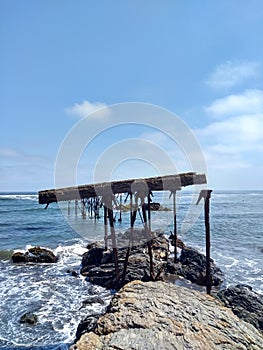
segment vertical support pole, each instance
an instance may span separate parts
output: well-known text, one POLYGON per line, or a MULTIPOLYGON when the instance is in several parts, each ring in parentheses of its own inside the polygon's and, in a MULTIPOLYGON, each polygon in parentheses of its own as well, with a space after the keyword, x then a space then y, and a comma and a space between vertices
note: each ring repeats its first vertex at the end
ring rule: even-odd
POLYGON ((177 255, 177 220, 176 203, 176 191, 174 191, 173 194, 173 208, 174 224, 174 233, 173 231, 174 237, 174 263, 176 263, 178 262, 177 255))
POLYGON ((108 214, 109 218, 111 235, 112 239, 113 251, 115 267, 116 278, 118 282, 119 280, 119 273, 118 258, 117 245, 115 232, 114 225, 113 210, 110 208, 108 208, 108 214))
POLYGON ((108 232, 107 217, 108 213, 107 215, 107 208, 104 204, 104 233, 105 231, 104 235, 105 247, 105 251, 109 250, 108 249, 108 232))
POLYGON ((133 248, 134 244, 134 225, 136 217, 136 211, 135 213, 135 217, 134 219, 133 203, 133 196, 131 192, 130 195, 130 215, 131 231, 131 245, 133 248))
POLYGON ((118 221, 121 222, 122 222, 122 194, 120 194, 120 208, 119 217, 118 221))
POLYGON ((70 207, 71 201, 69 199, 68 204, 68 216, 70 216, 70 207))
POLYGON ((147 222, 147 217, 146 212, 145 205, 142 205, 142 210, 144 225, 144 227, 147 233, 148 239, 147 237, 147 242, 148 252, 150 260, 150 276, 153 281, 154 281, 154 272, 153 261, 152 244, 152 240, 151 233, 149 230, 149 228, 147 222))
POLYGON ((90 216, 93 217, 93 198, 91 198, 90 201, 90 216))
POLYGON ((75 200, 75 215, 77 218, 78 204, 78 200, 75 200))
POLYGON ((84 199, 82 199, 81 202, 81 208, 82 218, 85 219, 86 217, 86 209, 84 199))
POLYGON ((137 210, 136 208, 133 212, 132 201, 132 193, 130 193, 130 218, 131 230, 129 240, 129 242, 126 254, 124 263, 124 267, 122 277, 122 283, 124 283, 127 269, 128 261, 131 249, 131 243, 133 248, 134 243, 133 239, 134 231, 134 225, 136 218, 137 210))
POLYGON ((210 220, 209 216, 210 212, 210 200, 211 194, 212 190, 208 191, 206 196, 204 205, 205 213, 205 219, 206 239, 206 276, 207 290, 207 294, 211 294, 212 281, 211 270, 210 251, 211 244, 210 241, 210 220))
POLYGON ((151 212, 150 199, 150 195, 149 193, 147 197, 148 201, 148 227, 150 235, 151 235, 151 212))
POLYGON ((204 212, 205 222, 206 242, 206 288, 207 294, 211 294, 212 282, 211 268, 210 253, 211 244, 210 239, 210 216, 209 218, 210 212, 210 202, 211 194, 212 190, 201 190, 197 203, 198 204, 203 197, 204 199, 204 212))

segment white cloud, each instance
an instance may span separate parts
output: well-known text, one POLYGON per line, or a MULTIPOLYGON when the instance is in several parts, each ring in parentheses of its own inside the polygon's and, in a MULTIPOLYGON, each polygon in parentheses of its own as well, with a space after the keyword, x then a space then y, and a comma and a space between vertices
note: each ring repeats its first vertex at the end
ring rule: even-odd
POLYGON ((65 109, 65 112, 68 114, 83 118, 92 115, 95 111, 94 117, 105 117, 109 115, 109 110, 106 104, 99 102, 93 102, 93 103, 86 100, 85 100, 81 103, 76 103, 72 106, 65 109))
POLYGON ((248 174, 259 166, 262 158, 263 146, 263 91, 257 90, 247 90, 242 94, 225 96, 227 97, 215 100, 210 106, 205 109, 209 116, 218 118, 204 127, 194 131, 203 147, 207 163, 208 169, 210 170, 211 178, 216 178, 220 182, 220 175, 229 180, 228 184, 235 186, 248 186, 248 184, 243 184, 240 174, 244 172, 248 174))
POLYGON ((259 73, 260 69, 260 64, 256 62, 246 61, 229 61, 216 67, 214 71, 206 81, 206 84, 213 88, 220 89, 227 89, 241 84, 246 81, 257 77, 259 73))
POLYGON ((217 118, 221 118, 233 116, 243 114, 248 114, 263 113, 263 90, 247 90, 242 94, 233 94, 220 99, 215 100, 211 105, 205 108, 205 111, 211 116, 217 118))

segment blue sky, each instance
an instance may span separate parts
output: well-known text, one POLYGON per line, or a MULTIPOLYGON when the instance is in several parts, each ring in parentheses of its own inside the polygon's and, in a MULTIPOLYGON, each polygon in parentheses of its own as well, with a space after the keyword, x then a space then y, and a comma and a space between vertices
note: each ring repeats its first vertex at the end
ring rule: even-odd
MULTIPOLYGON (((0 110, 1 121, 0 136, 0 191, 36 190, 54 187, 54 166, 59 148, 65 136, 80 119, 98 107, 127 102, 145 102, 165 108, 179 116, 191 129, 201 145, 207 163, 209 186, 215 189, 262 189, 263 117, 263 4, 262 0, 240 1, 231 0, 209 1, 144 1, 34 0, 0 0, 0 93, 1 97, 0 110)), ((136 126, 132 129, 112 130, 94 142, 83 157, 79 179, 83 183, 91 181, 92 167, 87 160, 94 164, 107 147, 132 135, 153 141, 173 157, 177 155, 170 152, 173 145, 158 131, 136 126)), ((123 165, 113 178, 156 175, 151 167, 133 159, 130 164, 123 165)), ((187 171, 178 159, 178 171, 187 171)))

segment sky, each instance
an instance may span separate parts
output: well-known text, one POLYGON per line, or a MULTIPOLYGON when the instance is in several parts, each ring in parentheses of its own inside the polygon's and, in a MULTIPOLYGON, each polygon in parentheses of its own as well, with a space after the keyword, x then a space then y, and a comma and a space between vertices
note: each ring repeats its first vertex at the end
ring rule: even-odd
MULTIPOLYGON (((182 121, 199 143, 206 163, 208 186, 216 190, 262 190, 263 120, 263 2, 259 0, 216 0, 212 1, 182 0, 103 0, 99 1, 81 0, 0 0, 0 127, 0 191, 35 191, 55 187, 54 176, 57 157, 66 136, 85 118, 87 126, 95 130, 98 124, 103 130, 103 119, 95 113, 92 118, 89 114, 103 107, 106 112, 115 104, 133 103, 153 105, 175 115, 175 122, 170 124, 171 130, 176 128, 178 120, 182 121)), ((97 161, 106 158, 109 150, 123 149, 124 157, 114 168, 107 168, 106 160, 99 169, 100 173, 114 180, 125 178, 165 175, 171 171, 165 160, 166 155, 174 163, 178 172, 192 171, 187 152, 179 152, 179 145, 160 129, 150 128, 151 121, 149 116, 149 125, 136 124, 119 126, 94 135, 93 139, 80 156, 76 177, 79 184, 93 182, 97 161), (133 148, 132 154, 126 154, 124 150, 133 148), (157 163, 151 159, 155 154, 157 163), (158 165, 164 159, 160 170, 158 165), (140 149, 139 142, 144 143, 140 149), (148 151, 150 158, 145 157, 148 151)))

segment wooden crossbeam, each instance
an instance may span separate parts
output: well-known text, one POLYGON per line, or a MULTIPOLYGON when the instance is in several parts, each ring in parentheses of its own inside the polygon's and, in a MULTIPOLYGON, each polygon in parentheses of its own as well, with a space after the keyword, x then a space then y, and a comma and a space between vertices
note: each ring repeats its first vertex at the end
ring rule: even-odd
POLYGON ((193 172, 183 173, 179 174, 137 179, 122 180, 122 181, 107 182, 95 184, 91 184, 62 188, 39 191, 38 196, 39 200, 39 204, 45 204, 47 205, 54 202, 93 198, 104 195, 106 192, 110 192, 114 194, 123 193, 135 193, 140 191, 145 188, 149 191, 169 191, 173 192, 179 190, 183 187, 198 184, 206 184, 206 178, 205 174, 197 174, 193 172))

